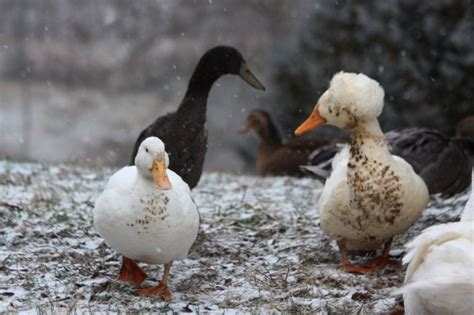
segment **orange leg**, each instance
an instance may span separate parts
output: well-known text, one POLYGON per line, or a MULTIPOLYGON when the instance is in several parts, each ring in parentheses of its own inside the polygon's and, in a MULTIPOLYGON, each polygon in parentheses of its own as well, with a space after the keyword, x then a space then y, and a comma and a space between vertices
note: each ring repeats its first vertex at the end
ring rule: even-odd
POLYGON ((367 268, 359 266, 355 266, 350 262, 345 244, 345 240, 341 240, 343 241, 338 241, 337 244, 339 248, 341 254, 344 271, 352 273, 356 273, 365 274, 370 272, 373 271, 372 268, 367 268))
POLYGON ((162 296, 164 300, 168 301, 171 300, 172 296, 171 292, 169 290, 168 285, 168 281, 169 273, 173 262, 169 262, 164 264, 164 273, 162 279, 159 284, 159 285, 154 287, 141 289, 138 290, 138 294, 141 296, 162 296))
POLYGON ((125 282, 129 282, 136 286, 138 286, 147 278, 147 274, 131 259, 127 257, 123 256, 123 260, 121 269, 117 278, 117 280, 125 282))
POLYGON ((389 253, 391 245, 393 238, 390 238, 384 245, 384 247, 381 255, 363 264, 364 267, 375 269, 382 269, 386 267, 390 262, 389 253))

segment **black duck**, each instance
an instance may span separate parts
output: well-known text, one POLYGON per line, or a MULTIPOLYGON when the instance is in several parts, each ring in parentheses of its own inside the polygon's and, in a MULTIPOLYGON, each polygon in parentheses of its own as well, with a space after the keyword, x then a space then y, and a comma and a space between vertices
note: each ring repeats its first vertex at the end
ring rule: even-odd
POLYGON ((186 93, 176 112, 167 114, 160 117, 141 132, 134 146, 130 165, 134 165, 134 160, 139 146, 144 139, 151 136, 159 137, 165 143, 167 151, 170 157, 170 163, 169 168, 181 176, 191 189, 195 187, 200 179, 207 148, 207 138, 206 119, 207 101, 210 90, 216 80, 226 74, 238 75, 251 86, 260 90, 265 90, 264 87, 252 73, 238 50, 232 47, 224 46, 217 46, 206 52, 201 58, 191 77, 186 93))

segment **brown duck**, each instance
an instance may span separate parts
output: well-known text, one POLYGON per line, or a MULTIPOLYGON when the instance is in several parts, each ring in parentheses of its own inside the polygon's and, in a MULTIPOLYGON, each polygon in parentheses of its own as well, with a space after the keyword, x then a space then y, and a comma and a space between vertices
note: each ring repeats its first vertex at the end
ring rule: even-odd
POLYGON ((239 130, 240 133, 247 133, 251 130, 255 130, 260 139, 260 143, 258 147, 256 161, 256 166, 258 174, 263 176, 270 175, 280 175, 301 176, 306 173, 299 166, 306 165, 310 162, 310 157, 315 150, 342 140, 342 138, 325 138, 320 136, 316 139, 292 139, 284 144, 276 126, 267 112, 262 110, 254 110, 248 116, 244 127, 239 130))

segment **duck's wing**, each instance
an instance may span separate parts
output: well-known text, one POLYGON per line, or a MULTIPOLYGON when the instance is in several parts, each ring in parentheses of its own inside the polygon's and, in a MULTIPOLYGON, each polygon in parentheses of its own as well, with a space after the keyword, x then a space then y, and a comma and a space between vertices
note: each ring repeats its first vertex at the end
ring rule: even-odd
POLYGON ((191 196, 191 191, 189 187, 186 182, 185 183, 182 179, 178 174, 171 170, 167 169, 167 174, 172 185, 173 189, 174 189, 180 194, 191 196))
POLYGON ((119 191, 129 188, 133 184, 136 177, 137 171, 135 166, 126 166, 114 173, 109 179, 105 187, 104 191, 112 189, 119 191))
POLYGON ((448 314, 460 314, 471 315, 474 309, 472 296, 474 288, 472 281, 466 275, 463 277, 438 277, 430 279, 426 281, 419 281, 410 284, 399 290, 395 294, 403 293, 405 315, 412 315, 448 314))
POLYGON ((474 161, 474 140, 469 138, 454 138, 456 139, 452 139, 457 145, 464 149, 465 154, 471 158, 471 162, 474 161))
POLYGON ((394 293, 403 293, 406 314, 452 313, 453 308, 457 310, 456 314, 471 314, 473 305, 472 294, 474 289, 473 274, 474 259, 473 226, 462 222, 458 222, 434 226, 427 229, 406 246, 412 250, 403 258, 403 263, 409 263, 405 279, 405 286, 394 293))
POLYGON ((472 241, 473 239, 474 226, 472 224, 464 222, 457 222, 453 223, 450 223, 433 226, 424 230, 422 233, 405 246, 410 249, 403 259, 403 264, 409 264, 405 278, 405 283, 409 283, 411 280, 413 275, 424 261, 429 253, 435 248, 447 242, 462 238, 466 238, 472 241))
POLYGON ((336 164, 342 159, 340 154, 344 147, 349 147, 345 144, 332 144, 330 145, 324 146, 313 151, 308 157, 307 165, 300 165, 301 169, 308 173, 315 175, 321 179, 324 180, 329 177, 336 164))
POLYGON ((300 165, 306 162, 310 151, 297 150, 293 150, 285 146, 281 146, 269 154, 259 156, 262 162, 259 166, 259 173, 262 175, 287 176, 301 176, 305 174, 300 170, 300 165))
POLYGON ((400 157, 407 161, 426 183, 430 194, 441 193, 446 195, 450 195, 464 191, 470 185, 471 179, 471 161, 462 148, 454 141, 435 130, 411 128, 386 133, 385 137, 391 148, 391 153, 400 157))
POLYGON ((302 139, 298 138, 294 138, 288 141, 284 146, 292 150, 297 150, 312 151, 322 147, 328 145, 332 142, 328 139, 322 137, 320 138, 304 138, 302 139))

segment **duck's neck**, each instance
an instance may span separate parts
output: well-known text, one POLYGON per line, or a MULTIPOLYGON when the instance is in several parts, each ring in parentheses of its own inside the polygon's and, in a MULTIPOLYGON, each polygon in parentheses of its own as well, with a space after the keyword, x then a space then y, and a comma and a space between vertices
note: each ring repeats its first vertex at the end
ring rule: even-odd
POLYGON ((191 111, 198 113, 206 113, 207 100, 211 89, 214 83, 218 80, 222 73, 213 68, 212 65, 205 61, 200 61, 192 75, 187 88, 184 99, 179 108, 178 111, 191 111))
POLYGON ((347 177, 350 188, 350 201, 352 205, 363 211, 381 209, 385 211, 384 221, 393 223, 396 216, 400 211, 402 204, 400 201, 401 187, 400 178, 393 166, 393 159, 377 120, 367 123, 361 124, 351 130, 351 141, 347 173, 347 177))
POLYGON ((385 140, 384 135, 377 120, 365 122, 360 124, 350 130, 350 135, 351 141, 350 145, 349 166, 349 170, 355 170, 363 168, 371 168, 375 166, 368 164, 381 163, 386 164, 386 162, 392 158, 387 144, 385 140))
POLYGON ((274 125, 272 121, 269 121, 266 127, 260 128, 256 130, 261 140, 261 146, 263 145, 269 147, 278 147, 282 145, 282 142, 281 137, 276 126, 274 125))
MULTIPOLYGON (((377 120, 372 120, 367 122, 361 123, 355 127, 349 130, 350 131, 351 145, 351 151, 357 151, 376 150, 381 153, 389 153, 388 145, 387 144, 383 133, 377 120)), ((351 156, 356 154, 356 152, 351 152, 351 156)))

